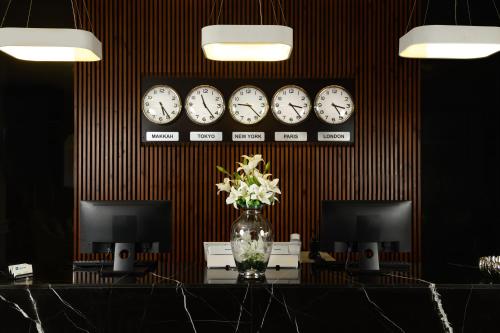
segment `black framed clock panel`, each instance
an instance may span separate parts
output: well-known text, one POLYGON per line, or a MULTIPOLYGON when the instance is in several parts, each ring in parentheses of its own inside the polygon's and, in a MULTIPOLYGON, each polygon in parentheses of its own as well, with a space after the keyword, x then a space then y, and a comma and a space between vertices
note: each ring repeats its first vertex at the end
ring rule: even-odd
POLYGON ((171 144, 187 142, 305 142, 339 144, 354 144, 356 111, 354 79, 233 79, 177 78, 158 76, 143 76, 141 83, 141 117, 141 144, 171 144))

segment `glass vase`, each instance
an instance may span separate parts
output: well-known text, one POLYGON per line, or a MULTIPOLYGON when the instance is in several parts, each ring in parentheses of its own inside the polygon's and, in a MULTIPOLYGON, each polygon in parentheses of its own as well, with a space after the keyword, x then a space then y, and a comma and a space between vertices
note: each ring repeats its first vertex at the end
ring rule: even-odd
POLYGON ((233 223, 231 229, 231 246, 233 255, 240 277, 247 279, 260 279, 264 278, 265 271, 267 267, 272 248, 273 240, 273 234, 271 226, 267 219, 263 217, 261 209, 243 209, 243 213, 233 223))

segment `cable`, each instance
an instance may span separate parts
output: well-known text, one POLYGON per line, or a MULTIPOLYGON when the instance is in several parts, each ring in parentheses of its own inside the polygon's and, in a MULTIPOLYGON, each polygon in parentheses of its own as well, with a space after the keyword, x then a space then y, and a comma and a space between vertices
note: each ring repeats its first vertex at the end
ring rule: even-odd
POLYGON ((77 25, 75 13, 73 1, 74 0, 70 0, 71 2, 72 11, 74 20, 74 24, 76 30, 77 29, 77 25))
POLYGON ((275 23, 278 24, 278 22, 275 10, 274 1, 275 0, 270 0, 272 7, 273 14, 275 23))
POLYGON ((77 14, 78 20, 79 23, 81 28, 83 28, 83 27, 80 14, 77 2, 77 0, 73 0, 75 1, 75 6, 77 14))
POLYGON ((424 16, 423 25, 425 25, 428 11, 430 2, 430 0, 427 0, 426 8, 424 16))
POLYGON ((497 8, 495 0, 492 0, 492 2, 496 11, 497 15, 500 21, 500 14, 498 8, 497 8))
POLYGON ((32 5, 32 0, 30 0, 28 14, 26 25, 26 28, 28 28, 29 24, 30 17, 32 5))
POLYGON ((10 7, 12 0, 9 0, 9 1, 6 8, 4 15, 2 19, 2 21, 0 25, 0 27, 3 27, 4 23, 5 20, 7 15, 10 8, 10 7))
POLYGON ((417 0, 415 0, 412 7, 410 14, 410 16, 408 20, 405 33, 408 32, 409 25, 413 15, 417 0))
POLYGON ((86 2, 87 1, 83 0, 84 9, 86 13, 88 20, 89 23, 91 28, 91 31, 94 32, 93 29, 92 21, 91 21, 88 10, 87 9, 86 2))
POLYGON ((284 14, 283 8, 281 4, 281 0, 276 0, 278 1, 278 5, 279 5, 282 16, 282 17, 284 24, 284 25, 288 25, 287 24, 284 14))
POLYGON ((454 15, 455 25, 458 25, 457 16, 457 0, 455 0, 454 5, 454 15))
POLYGON ((219 22, 219 20, 221 13, 224 0, 221 0, 221 3, 219 11, 217 18, 217 20, 216 24, 220 23, 219 22))
POLYGON ((261 26, 263 24, 262 9, 262 5, 261 0, 259 0, 259 8, 260 18, 260 22, 261 26))
POLYGON ((472 25, 471 18, 471 14, 470 9, 469 0, 466 0, 467 8, 468 13, 469 25, 472 25))
POLYGON ((209 25, 210 23, 211 21, 212 23, 212 19, 213 17, 214 11, 216 4, 217 0, 214 0, 212 6, 212 7, 209 18, 208 23, 209 25))

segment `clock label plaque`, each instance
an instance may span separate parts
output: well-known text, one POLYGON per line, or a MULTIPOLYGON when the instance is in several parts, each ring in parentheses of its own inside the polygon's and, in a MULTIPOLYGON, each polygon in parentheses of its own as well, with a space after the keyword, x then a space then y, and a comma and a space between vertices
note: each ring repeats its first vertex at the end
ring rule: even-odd
POLYGON ((318 132, 318 141, 325 142, 349 142, 350 140, 350 132, 318 132))
POLYGON ((149 142, 174 142, 179 141, 179 132, 147 132, 146 135, 146 140, 149 142))
POLYGON ((240 141, 243 142, 254 142, 265 141, 265 132, 232 132, 232 140, 236 142, 240 141))
POLYGON ((190 132, 190 141, 210 141, 215 142, 224 140, 223 139, 223 133, 221 132, 215 132, 201 131, 193 132, 194 131, 190 132))
POLYGON ((234 143, 255 142, 309 143, 342 145, 354 143, 355 135, 356 104, 354 79, 245 79, 177 78, 161 76, 143 76, 141 83, 141 110, 141 144, 176 144, 186 142, 210 143, 215 142, 230 142, 234 143))

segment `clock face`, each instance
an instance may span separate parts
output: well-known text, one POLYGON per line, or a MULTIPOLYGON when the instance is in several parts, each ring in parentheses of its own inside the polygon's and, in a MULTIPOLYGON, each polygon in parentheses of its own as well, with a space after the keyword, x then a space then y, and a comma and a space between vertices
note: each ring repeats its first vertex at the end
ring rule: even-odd
POLYGON ((274 95, 272 101, 272 111, 275 118, 281 122, 287 124, 297 124, 303 122, 308 116, 311 110, 311 103, 306 91, 302 88, 294 85, 288 85, 279 89, 274 95))
POLYGON ((150 88, 145 94, 142 100, 142 110, 147 119, 152 122, 158 124, 166 124, 175 120, 179 115, 182 109, 181 102, 179 95, 174 89, 166 85, 158 85, 150 88))
POLYGON ((201 85, 192 89, 188 94, 186 98, 185 107, 188 117, 195 123, 202 125, 207 125, 212 124, 219 120, 223 114, 225 109, 225 104, 223 96, 219 90, 212 86, 206 85, 201 85))
POLYGON ((324 122, 330 124, 339 124, 347 121, 354 112, 354 104, 351 95, 341 86, 332 85, 324 88, 316 95, 314 107, 317 117, 324 122))
POLYGON ((269 109, 269 105, 265 93, 260 88, 250 85, 246 85, 239 88, 233 92, 228 103, 230 113, 233 119, 242 124, 251 125, 258 123, 266 116, 269 109))

